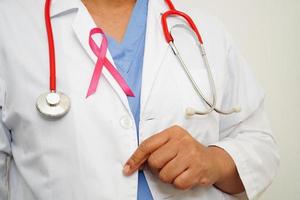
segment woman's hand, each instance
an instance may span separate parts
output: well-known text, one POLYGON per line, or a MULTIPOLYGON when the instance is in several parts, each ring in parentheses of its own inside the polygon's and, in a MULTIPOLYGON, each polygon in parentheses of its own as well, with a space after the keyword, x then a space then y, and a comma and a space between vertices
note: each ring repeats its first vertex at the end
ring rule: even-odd
POLYGON ((216 147, 206 147, 193 138, 186 130, 178 126, 173 126, 151 137, 143 142, 126 163, 123 171, 125 175, 129 176, 139 169, 144 164, 148 164, 151 170, 158 173, 160 180, 166 183, 172 184, 177 188, 183 190, 191 189, 196 186, 206 187, 215 184, 222 190, 229 193, 238 193, 243 191, 242 184, 236 170, 235 164, 232 159, 223 149, 216 147), (232 183, 238 183, 241 187, 232 186, 232 183))

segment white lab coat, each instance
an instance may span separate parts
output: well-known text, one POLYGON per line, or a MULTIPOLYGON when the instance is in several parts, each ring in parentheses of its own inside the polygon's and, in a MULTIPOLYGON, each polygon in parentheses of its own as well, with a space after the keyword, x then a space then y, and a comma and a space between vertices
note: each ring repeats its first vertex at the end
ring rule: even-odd
MULTIPOLYGON (((122 174, 122 166, 138 146, 134 121, 125 94, 105 68, 96 93, 86 100, 86 94, 95 64, 96 58, 88 44, 89 31, 96 26, 80 0, 57 0, 52 2, 52 19, 55 41, 57 61, 57 89, 69 95, 72 101, 71 111, 63 118, 54 122, 41 117, 35 107, 36 98, 42 93, 48 90, 49 76, 48 53, 43 11, 44 0, 1 0, 0 5, 0 102, 1 109, 0 144, 0 200, 96 200, 113 199, 136 200, 137 192, 137 174, 126 178, 122 174)), ((179 125, 186 129, 201 143, 207 145, 216 145, 226 150, 233 158, 246 189, 246 193, 249 199, 257 197, 271 182, 274 177, 278 163, 278 156, 275 143, 268 125, 263 109, 264 94, 222 27, 215 19, 187 10, 194 19, 203 35, 217 88, 217 106, 224 109, 237 105, 241 106, 243 112, 227 116, 221 116, 215 113, 204 116, 196 116, 189 118, 185 116, 185 109, 190 106, 200 110, 206 108, 202 100, 197 96, 179 63, 164 39, 161 27, 160 16, 167 8, 162 0, 150 0, 142 81, 140 128, 140 141, 173 125, 179 125)), ((197 187, 189 191, 179 191, 171 185, 162 183, 158 178, 146 170, 146 176, 154 199, 191 200, 227 200, 237 198, 221 192, 214 187, 204 188, 197 187)), ((175 29, 174 33, 177 45, 197 82, 205 95, 210 96, 206 72, 200 56, 194 44, 191 35, 187 31, 175 29)), ((183 22, 176 18, 169 19, 170 25, 183 22)), ((109 52, 107 56, 111 59, 109 52)))

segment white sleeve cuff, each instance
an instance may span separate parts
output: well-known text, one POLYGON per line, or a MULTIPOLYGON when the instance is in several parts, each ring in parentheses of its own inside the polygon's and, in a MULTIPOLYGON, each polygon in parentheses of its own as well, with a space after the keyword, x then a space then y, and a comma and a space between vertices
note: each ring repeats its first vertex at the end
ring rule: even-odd
POLYGON ((211 146, 215 146, 219 147, 223 149, 231 156, 235 163, 238 172, 243 184, 245 188, 245 192, 240 194, 235 195, 233 195, 239 199, 247 199, 251 200, 255 198, 257 191, 255 184, 255 177, 248 166, 247 165, 247 161, 245 156, 237 146, 239 146, 231 139, 226 139, 228 140, 221 141, 217 143, 209 145, 211 146))

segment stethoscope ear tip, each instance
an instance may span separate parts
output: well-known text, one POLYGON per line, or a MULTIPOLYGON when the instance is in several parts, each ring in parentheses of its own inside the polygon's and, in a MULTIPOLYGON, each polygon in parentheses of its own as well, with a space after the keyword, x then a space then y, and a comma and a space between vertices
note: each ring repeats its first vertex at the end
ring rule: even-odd
POLYGON ((235 113, 237 113, 241 112, 241 107, 239 106, 235 107, 233 109, 235 113))
MULTIPOLYGON (((191 107, 187 107, 189 108, 186 108, 185 113, 187 117, 191 117, 195 115, 205 115, 210 113, 208 112, 200 112, 195 109, 191 107)), ((240 106, 237 106, 233 108, 229 111, 222 111, 218 109, 214 108, 216 109, 213 110, 220 114, 227 115, 233 114, 234 113, 238 113, 242 111, 240 110, 242 110, 240 106)))
POLYGON ((188 107, 188 109, 187 107, 185 111, 186 115, 186 116, 190 117, 196 114, 196 110, 194 108, 188 107))

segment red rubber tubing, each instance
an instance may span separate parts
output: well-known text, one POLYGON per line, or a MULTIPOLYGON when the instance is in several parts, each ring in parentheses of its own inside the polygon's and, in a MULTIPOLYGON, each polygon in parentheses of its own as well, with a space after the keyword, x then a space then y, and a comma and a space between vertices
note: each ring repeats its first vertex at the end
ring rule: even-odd
POLYGON ((176 10, 174 5, 171 0, 165 0, 165 2, 168 6, 170 10, 176 10))
MULTIPOLYGON (((173 10, 171 9, 163 14, 161 20, 163 30, 165 38, 168 43, 173 42, 174 40, 170 32, 168 27, 167 18, 170 16, 181 16, 189 25, 195 33, 200 43, 203 44, 203 41, 199 31, 197 27, 191 17, 189 16, 185 13, 177 10, 173 10)), ((170 2, 170 0, 165 0, 166 2, 170 2)))
POLYGON ((56 67, 55 50, 54 41, 50 15, 51 5, 51 0, 46 0, 44 14, 45 18, 45 22, 47 34, 48 43, 49 53, 50 74, 50 91, 56 91, 56 67))

